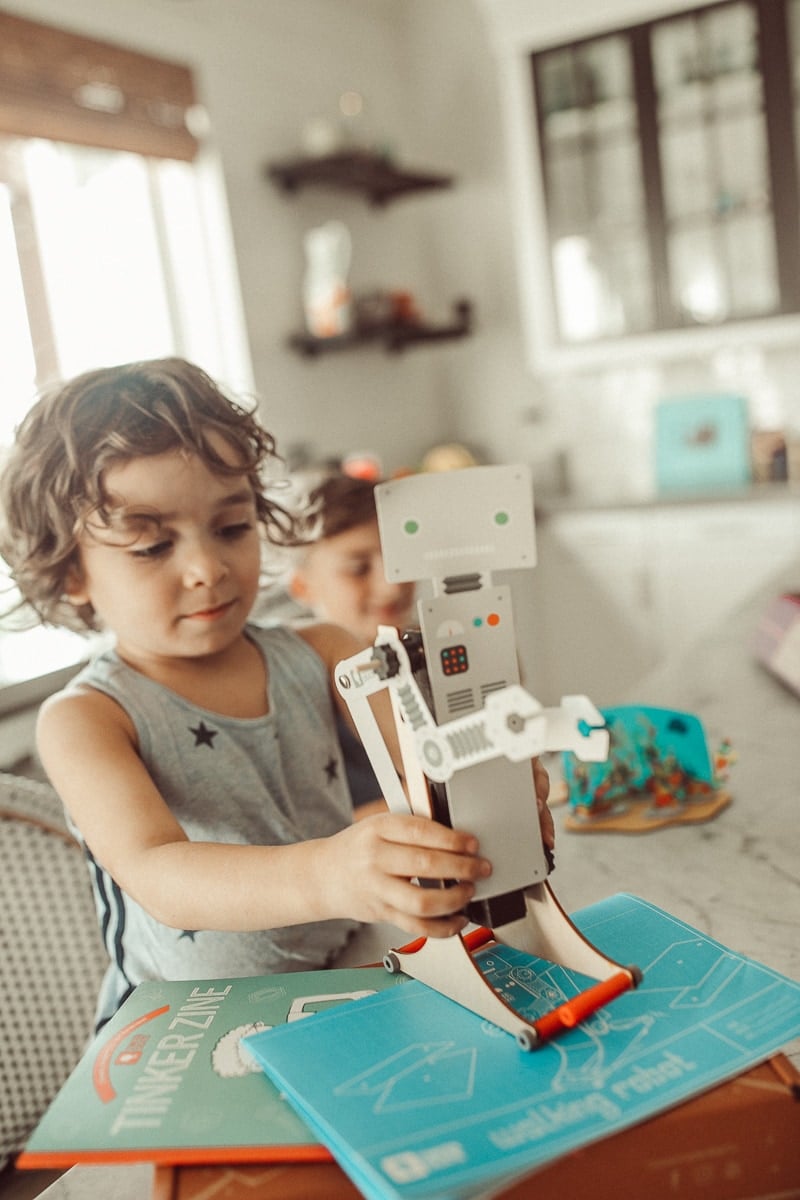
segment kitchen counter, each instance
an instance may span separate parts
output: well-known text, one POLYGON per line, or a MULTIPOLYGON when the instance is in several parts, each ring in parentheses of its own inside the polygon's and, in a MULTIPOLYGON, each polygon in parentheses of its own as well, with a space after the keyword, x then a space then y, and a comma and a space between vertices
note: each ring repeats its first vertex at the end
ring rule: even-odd
MULTIPOLYGON (((737 951, 754 958, 799 981, 800 977, 800 700, 754 660, 749 646, 758 620, 771 599, 784 591, 799 590, 800 562, 793 578, 786 572, 755 593, 724 622, 687 651, 645 676, 627 698, 628 702, 675 708, 696 713, 704 723, 712 752, 723 738, 729 739, 737 756, 729 781, 732 803, 708 824, 674 826, 646 834, 574 833, 562 829, 566 808, 556 809, 557 865, 551 882, 563 906, 570 912, 616 891, 633 892, 668 910, 737 951)), ((800 1041, 792 1047, 793 1058, 800 1061, 800 1041)))
POLYGON ((534 487, 534 499, 537 518, 546 519, 548 515, 564 512, 617 512, 684 507, 688 505, 712 506, 727 505, 742 505, 753 506, 767 502, 798 505, 798 518, 800 522, 800 479, 788 482, 753 484, 745 488, 702 491, 653 493, 641 496, 597 497, 568 492, 558 493, 534 487))

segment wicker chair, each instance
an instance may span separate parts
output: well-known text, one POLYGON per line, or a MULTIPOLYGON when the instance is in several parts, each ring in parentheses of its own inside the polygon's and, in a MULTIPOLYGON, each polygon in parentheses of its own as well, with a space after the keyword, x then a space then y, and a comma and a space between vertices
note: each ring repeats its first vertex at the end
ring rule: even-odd
POLYGON ((56 792, 45 783, 0 773, 0 1048, 0 1170, 20 1149, 85 1049, 92 1030, 95 1003, 107 959, 99 933, 89 878, 80 848, 68 832, 56 792))

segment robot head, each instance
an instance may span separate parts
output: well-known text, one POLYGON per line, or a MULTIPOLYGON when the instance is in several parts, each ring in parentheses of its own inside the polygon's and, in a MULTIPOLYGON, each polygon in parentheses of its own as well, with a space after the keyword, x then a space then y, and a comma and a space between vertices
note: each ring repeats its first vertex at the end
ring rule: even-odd
POLYGON ((444 578, 472 573, 490 573, 495 570, 534 567, 536 560, 532 482, 528 466, 484 466, 446 472, 415 475, 376 486, 376 498, 385 571, 390 583, 444 578))

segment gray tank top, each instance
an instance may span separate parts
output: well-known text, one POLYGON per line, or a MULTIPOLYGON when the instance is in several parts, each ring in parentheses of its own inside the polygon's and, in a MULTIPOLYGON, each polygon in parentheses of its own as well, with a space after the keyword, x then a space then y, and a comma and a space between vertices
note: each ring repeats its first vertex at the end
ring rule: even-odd
MULTIPOLYGON (((246 633, 261 650, 268 668, 269 714, 255 719, 232 718, 198 707, 127 666, 113 650, 103 653, 75 678, 71 686, 88 685, 111 696, 129 714, 137 732, 140 756, 159 790, 190 840, 279 845, 334 834, 352 822, 352 806, 336 731, 328 675, 322 660, 301 638, 287 628, 248 626, 246 633)), ((120 888, 86 850, 101 928, 111 962, 102 986, 97 1015, 98 1029, 116 1010, 132 989, 144 979, 198 979, 236 977, 325 967, 358 925, 356 921, 336 920, 247 933, 173 929, 158 922, 120 888)), ((114 821, 114 797, 108 796, 108 821, 114 821)))

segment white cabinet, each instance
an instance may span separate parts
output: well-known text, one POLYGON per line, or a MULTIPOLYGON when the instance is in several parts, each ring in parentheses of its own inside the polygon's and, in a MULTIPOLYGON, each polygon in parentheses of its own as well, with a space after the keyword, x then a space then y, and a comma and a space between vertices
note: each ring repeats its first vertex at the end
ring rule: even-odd
POLYGON ((537 525, 538 560, 537 583, 539 597, 534 676, 537 697, 552 704, 563 694, 586 691, 598 705, 611 703, 656 661, 658 653, 654 638, 650 582, 647 566, 646 522, 640 513, 563 513, 541 519, 537 525))
POLYGON ((687 648, 703 630, 735 609, 749 594, 789 564, 796 563, 796 585, 800 588, 800 497, 793 502, 761 501, 753 504, 695 505, 655 512, 650 561, 654 606, 658 614, 662 654, 687 648))
POLYGON ((637 680, 663 659, 687 647, 708 628, 734 609, 747 595, 791 564, 796 564, 796 582, 800 587, 800 499, 684 504, 589 512, 561 511, 540 516, 537 525, 538 555, 532 684, 537 697, 550 704, 569 692, 586 692, 599 706, 617 703, 633 694, 637 680))

